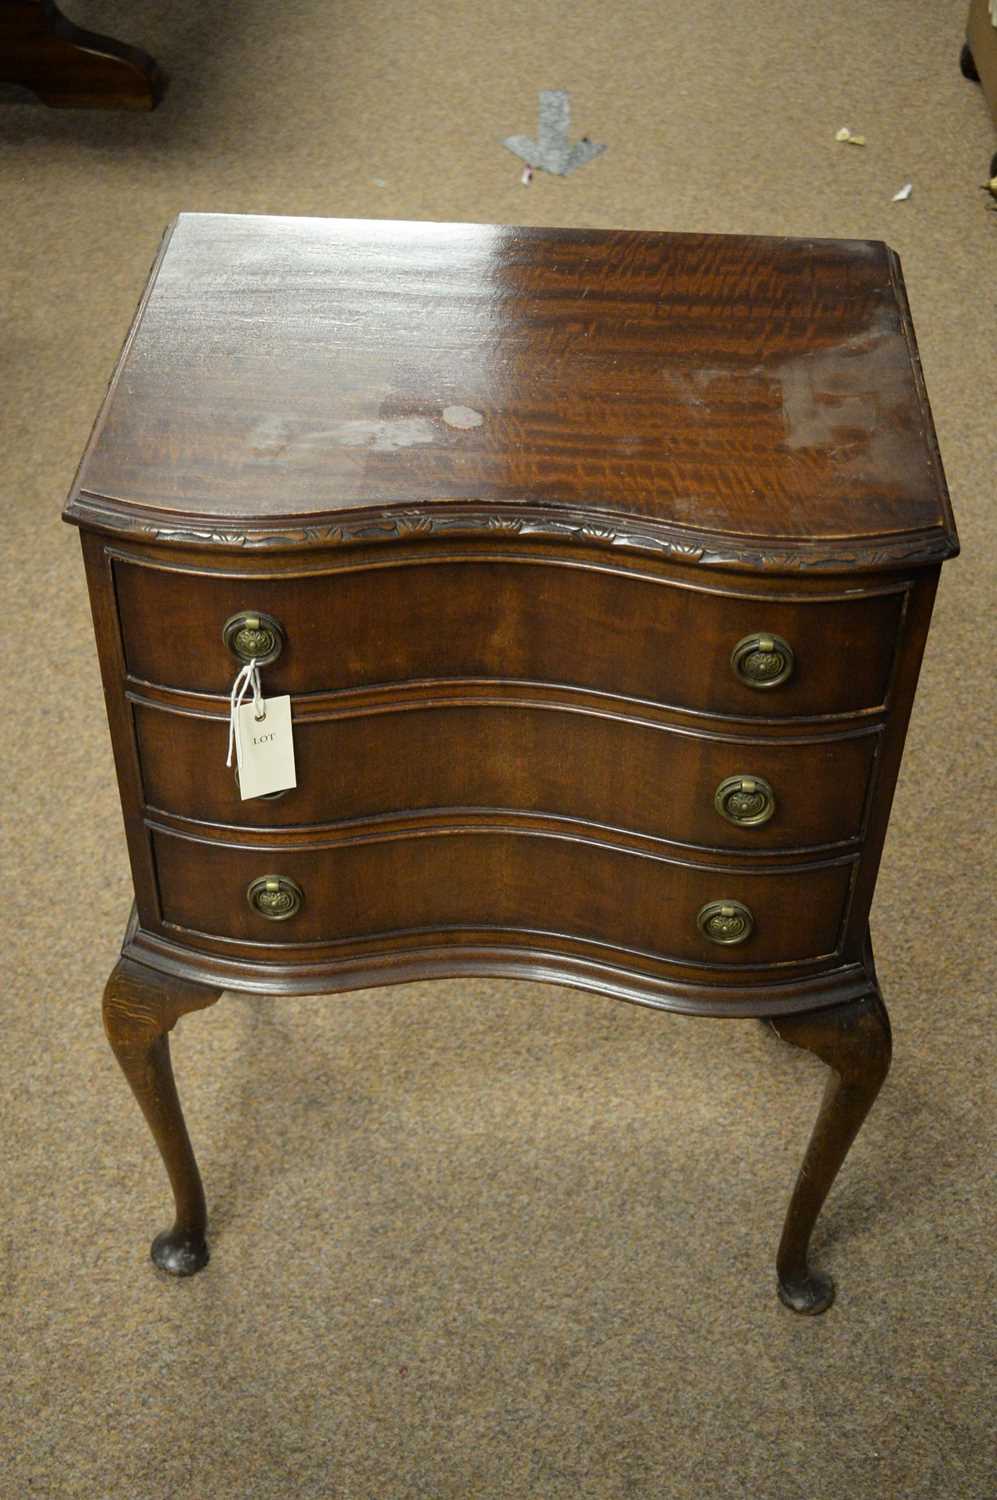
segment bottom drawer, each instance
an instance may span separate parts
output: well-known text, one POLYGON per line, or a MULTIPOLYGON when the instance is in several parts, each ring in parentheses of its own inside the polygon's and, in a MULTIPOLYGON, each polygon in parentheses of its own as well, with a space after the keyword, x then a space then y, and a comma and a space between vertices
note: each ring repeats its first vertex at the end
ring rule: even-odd
POLYGON ((391 933, 469 928, 554 934, 702 965, 749 966, 807 962, 837 951, 855 860, 777 870, 706 868, 598 843, 552 835, 483 828, 394 834, 317 848, 247 848, 191 839, 158 829, 152 834, 163 920, 173 927, 234 941, 286 947, 339 943, 391 933), (270 916, 250 904, 248 888, 265 877, 277 877, 288 886, 257 897, 270 916), (734 912, 700 916, 713 903, 736 904, 734 912), (714 941, 701 927, 704 922, 715 936, 741 937, 731 944, 714 941))

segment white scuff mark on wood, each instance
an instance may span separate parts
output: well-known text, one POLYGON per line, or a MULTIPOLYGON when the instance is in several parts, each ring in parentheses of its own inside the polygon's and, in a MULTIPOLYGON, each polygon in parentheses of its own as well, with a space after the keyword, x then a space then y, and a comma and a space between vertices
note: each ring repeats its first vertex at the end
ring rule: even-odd
POLYGON ((365 449, 376 453, 388 452, 438 441, 438 430, 429 418, 415 416, 380 420, 344 419, 324 429, 295 433, 290 423, 271 420, 260 424, 254 431, 252 439, 254 456, 266 459, 285 458, 292 463, 297 454, 306 452, 318 446, 365 449))
POLYGON ((468 430, 482 426, 484 419, 483 414, 472 408, 462 405, 449 405, 443 409, 442 414, 443 421, 449 426, 461 430, 468 430))

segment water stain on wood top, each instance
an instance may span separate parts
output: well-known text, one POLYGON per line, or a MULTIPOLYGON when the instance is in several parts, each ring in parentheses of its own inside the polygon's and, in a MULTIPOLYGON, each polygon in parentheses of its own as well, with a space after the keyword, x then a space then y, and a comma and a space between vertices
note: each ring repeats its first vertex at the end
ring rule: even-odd
POLYGON ((743 536, 794 539, 875 537, 952 528, 896 257, 881 243, 194 214, 177 220, 80 474, 80 490, 176 515, 230 519, 306 517, 377 507, 461 501, 577 507, 743 536))

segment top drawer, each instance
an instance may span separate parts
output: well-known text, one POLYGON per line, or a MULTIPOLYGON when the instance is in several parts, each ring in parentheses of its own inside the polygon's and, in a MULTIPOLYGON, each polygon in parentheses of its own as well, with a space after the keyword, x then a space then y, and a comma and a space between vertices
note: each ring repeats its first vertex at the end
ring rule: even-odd
POLYGON ((574 687, 734 718, 811 718, 874 709, 886 700, 903 607, 903 592, 832 601, 745 597, 679 585, 641 575, 547 561, 426 561, 380 565, 300 577, 204 576, 117 559, 114 570, 127 670, 140 680, 202 693, 227 694, 239 662, 221 639, 224 623, 240 612, 271 615, 281 625, 283 648, 262 675, 266 693, 310 693, 428 679, 512 679, 574 687))

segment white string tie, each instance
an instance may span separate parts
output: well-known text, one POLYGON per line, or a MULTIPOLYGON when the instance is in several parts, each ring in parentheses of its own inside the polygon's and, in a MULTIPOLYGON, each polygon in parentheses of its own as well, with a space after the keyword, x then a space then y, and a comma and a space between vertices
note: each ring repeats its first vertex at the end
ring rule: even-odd
POLYGON ((256 657, 253 658, 238 672, 232 686, 230 697, 230 730, 226 766, 231 767, 236 735, 236 722, 238 711, 251 689, 253 698, 254 716, 257 721, 265 719, 266 715, 256 657))

